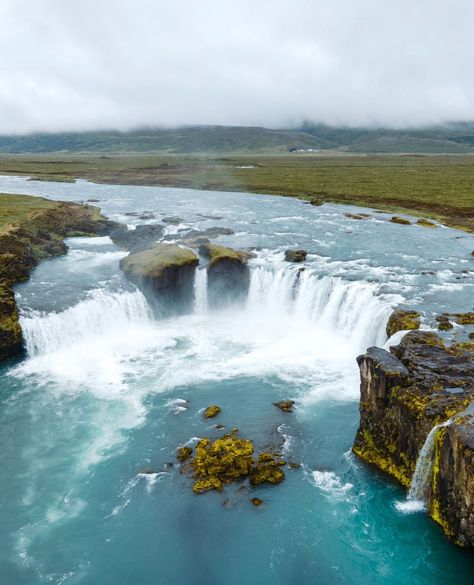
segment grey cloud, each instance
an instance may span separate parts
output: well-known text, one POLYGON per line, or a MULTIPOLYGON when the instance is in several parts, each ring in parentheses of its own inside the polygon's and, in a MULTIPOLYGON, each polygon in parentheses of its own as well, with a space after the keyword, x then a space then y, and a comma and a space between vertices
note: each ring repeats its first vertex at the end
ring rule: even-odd
POLYGON ((71 2, 60 0, 3 0, 0 7, 0 132, 51 131, 102 128, 128 128, 140 125, 237 124, 288 126, 309 119, 324 123, 356 125, 377 124, 400 126, 474 119, 474 44, 471 29, 474 18, 474 4, 468 0, 439 1, 411 0, 238 0, 102 0, 71 2))

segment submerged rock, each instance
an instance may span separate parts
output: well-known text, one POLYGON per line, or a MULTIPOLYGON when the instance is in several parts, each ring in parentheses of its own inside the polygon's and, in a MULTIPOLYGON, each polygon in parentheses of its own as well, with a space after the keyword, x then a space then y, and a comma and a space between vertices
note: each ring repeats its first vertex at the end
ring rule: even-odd
POLYGON ((196 267, 199 262, 198 258, 191 250, 168 244, 158 244, 148 250, 132 253, 120 261, 120 266, 129 280, 138 286, 144 293, 153 305, 158 305, 158 309, 174 312, 183 312, 191 309, 194 298, 194 276, 196 267))
POLYGON ((345 217, 350 218, 348 219, 361 220, 368 219, 370 216, 370 214, 362 213, 344 213, 345 217))
POLYGON ((247 262, 250 256, 249 252, 243 251, 238 251, 231 248, 210 244, 206 244, 199 247, 199 253, 207 259, 208 289, 208 302, 210 307, 222 307, 234 303, 244 301, 247 297, 250 280, 250 274, 247 262))
POLYGON ((416 223, 418 225, 424 227, 431 228, 435 228, 439 227, 438 224, 435 223, 426 219, 418 219, 416 223))
POLYGON ((286 250, 285 253, 285 260, 289 262, 293 262, 297 263, 302 262, 306 259, 307 253, 307 251, 300 249, 296 250, 286 250))
POLYGON ((352 450, 363 459, 393 476, 406 487, 410 486, 419 454, 430 432, 436 425, 451 419, 455 422, 438 430, 435 439, 435 454, 428 485, 428 506, 431 517, 437 521, 452 540, 466 546, 474 546, 474 425, 474 418, 463 414, 474 400, 474 354, 472 344, 454 344, 450 347, 445 347, 443 340, 431 332, 414 331, 407 334, 399 345, 391 348, 391 353, 375 346, 358 358, 361 378, 360 424, 352 450))
POLYGON ((119 225, 110 233, 110 237, 114 243, 127 250, 132 252, 143 251, 155 245, 163 236, 164 226, 157 224, 151 225, 138 225, 134 230, 130 230, 124 225, 119 225))
POLYGON ((399 331, 419 329, 420 325, 420 312, 397 309, 391 314, 386 327, 387 336, 390 337, 399 331))
POLYGON ((273 403, 273 404, 281 410, 285 412, 292 412, 295 401, 291 400, 281 400, 281 401, 273 403))
POLYGON ((393 223, 404 225, 411 225, 411 221, 405 218, 397 216, 394 216, 389 220, 393 223))
POLYGON ((217 405, 211 405, 206 408, 203 413, 204 418, 214 418, 221 412, 221 408, 217 405))
POLYGON ((250 472, 250 480, 252 484, 257 485, 267 482, 273 484, 281 483, 285 478, 285 474, 281 467, 285 462, 276 458, 276 457, 269 453, 261 453, 259 456, 257 461, 252 468, 250 472))

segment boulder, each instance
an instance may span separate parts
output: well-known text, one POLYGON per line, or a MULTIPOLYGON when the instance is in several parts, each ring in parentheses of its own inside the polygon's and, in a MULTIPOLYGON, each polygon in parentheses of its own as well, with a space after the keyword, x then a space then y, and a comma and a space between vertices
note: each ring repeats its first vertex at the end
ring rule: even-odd
POLYGON ((208 289, 208 303, 210 307, 219 308, 238 302, 244 301, 247 297, 250 280, 250 274, 247 262, 250 255, 248 252, 235 250, 231 248, 209 244, 205 244, 199 247, 199 253, 207 259, 208 289))
POLYGON ((154 246, 162 237, 163 235, 164 226, 157 224, 153 224, 151 225, 139 225, 134 230, 130 230, 124 225, 119 225, 110 232, 110 237, 115 244, 129 251, 134 252, 142 251, 154 246))
POLYGON ((431 228, 435 228, 439 227, 438 224, 435 223, 426 219, 418 219, 416 223, 418 225, 424 227, 431 228))
POLYGON ((215 405, 211 405, 206 408, 203 413, 204 418, 214 418, 221 412, 221 408, 219 406, 215 405))
POLYGON ((474 352, 467 344, 454 344, 450 347, 445 346, 443 340, 431 332, 414 331, 408 333, 399 345, 391 348, 391 352, 374 347, 358 358, 361 378, 360 423, 352 449, 358 456, 389 474, 406 487, 410 485, 420 452, 431 430, 441 422, 455 419, 455 423, 438 429, 435 436, 435 451, 429 481, 429 512, 453 541, 464 546, 474 546, 474 419, 466 413, 474 399, 474 352))
POLYGON ((411 225, 411 221, 405 218, 396 216, 393 216, 390 221, 393 223, 404 225, 411 225))
POLYGON ((285 251, 285 260, 289 262, 293 262, 297 263, 302 262, 306 259, 307 253, 306 251, 301 249, 296 250, 290 250, 290 249, 285 251))
POLYGON ((386 328, 387 337, 390 337, 399 331, 420 329, 420 312, 397 309, 390 315, 386 328))
POLYGON ((291 412, 293 411, 293 407, 295 403, 293 400, 281 400, 281 401, 274 403, 273 404, 281 410, 285 412, 291 412))
POLYGON ((143 251, 131 253, 120 261, 120 266, 129 280, 142 290, 151 304, 159 313, 184 312, 191 310, 194 299, 194 281, 195 269, 199 262, 198 258, 191 250, 174 245, 164 244, 158 244, 151 248, 143 251))

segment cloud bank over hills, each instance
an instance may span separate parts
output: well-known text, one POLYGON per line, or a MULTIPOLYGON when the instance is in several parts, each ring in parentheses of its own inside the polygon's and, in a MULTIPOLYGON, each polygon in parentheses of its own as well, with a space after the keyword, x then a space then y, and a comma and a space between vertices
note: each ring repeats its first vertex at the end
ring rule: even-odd
POLYGON ((327 124, 356 126, 379 125, 395 127, 423 125, 474 119, 474 46, 471 29, 474 21, 474 3, 464 0, 443 1, 437 0, 358 0, 270 0, 205 0, 198 2, 191 0, 84 0, 74 3, 58 0, 3 0, 0 6, 0 52, 0 134, 108 128, 126 129, 144 125, 216 124, 291 127, 308 120, 327 124))

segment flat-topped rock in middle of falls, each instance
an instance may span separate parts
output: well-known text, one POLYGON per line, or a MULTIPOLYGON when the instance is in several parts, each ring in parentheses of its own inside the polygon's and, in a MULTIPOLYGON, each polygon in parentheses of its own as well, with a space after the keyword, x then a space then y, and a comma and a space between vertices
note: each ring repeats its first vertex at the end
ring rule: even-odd
POLYGON ((144 293, 154 306, 158 305, 160 310, 175 311, 185 311, 191 309, 194 298, 194 280, 195 270, 199 262, 198 257, 191 250, 174 245, 166 244, 157 244, 152 248, 138 252, 131 253, 120 261, 120 266, 129 280, 138 286, 144 293))
POLYGON ((208 304, 212 307, 222 307, 237 302, 245 300, 247 296, 250 280, 250 273, 247 263, 250 256, 249 252, 236 250, 228 247, 220 246, 213 244, 205 244, 199 247, 199 252, 203 257, 207 259, 208 289, 208 304))
POLYGON ((464 546, 474 546, 474 433, 474 408, 474 346, 468 343, 460 343, 446 347, 442 339, 433 332, 411 331, 389 352, 380 348, 371 348, 358 359, 361 377, 360 422, 353 449, 358 456, 388 473, 409 488, 423 446, 433 428, 447 420, 453 423, 435 430, 432 464, 426 486, 429 512, 453 541, 464 546))

